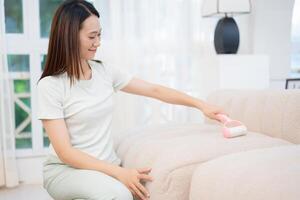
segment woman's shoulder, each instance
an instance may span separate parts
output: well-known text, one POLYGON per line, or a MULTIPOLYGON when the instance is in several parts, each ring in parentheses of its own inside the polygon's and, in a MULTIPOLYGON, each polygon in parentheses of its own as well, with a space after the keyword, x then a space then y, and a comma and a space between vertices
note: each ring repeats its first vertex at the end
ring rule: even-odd
POLYGON ((64 74, 59 74, 61 75, 48 76, 44 77, 38 81, 38 87, 53 87, 58 88, 63 85, 64 79, 66 79, 66 75, 64 74))

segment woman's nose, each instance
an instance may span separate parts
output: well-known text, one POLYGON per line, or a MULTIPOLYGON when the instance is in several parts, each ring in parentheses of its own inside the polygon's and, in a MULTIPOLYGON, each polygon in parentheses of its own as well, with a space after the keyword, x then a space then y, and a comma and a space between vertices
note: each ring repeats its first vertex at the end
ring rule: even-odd
POLYGON ((101 38, 99 37, 98 36, 94 44, 95 47, 99 47, 100 46, 101 38))
POLYGON ((93 44, 93 47, 97 47, 96 48, 100 46, 100 42, 97 42, 93 44))
POLYGON ((98 39, 94 44, 93 46, 98 47, 100 46, 100 39, 98 39))

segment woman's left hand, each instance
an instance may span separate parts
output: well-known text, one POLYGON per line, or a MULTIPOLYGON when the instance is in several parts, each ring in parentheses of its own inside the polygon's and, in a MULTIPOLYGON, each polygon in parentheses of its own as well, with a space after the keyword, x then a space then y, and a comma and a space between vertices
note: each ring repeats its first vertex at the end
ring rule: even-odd
POLYGON ((223 109, 217 106, 211 104, 205 103, 201 110, 202 110, 203 114, 207 117, 211 119, 219 121, 219 117, 218 119, 217 114, 226 114, 223 109))

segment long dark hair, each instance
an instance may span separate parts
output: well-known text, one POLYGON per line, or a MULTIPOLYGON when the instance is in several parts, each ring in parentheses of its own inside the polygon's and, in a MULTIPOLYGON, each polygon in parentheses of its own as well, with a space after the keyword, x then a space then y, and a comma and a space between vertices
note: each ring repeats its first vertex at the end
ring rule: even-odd
POLYGON ((99 18, 100 16, 98 12, 91 3, 83 0, 67 0, 60 5, 56 11, 52 21, 51 30, 49 40, 48 51, 46 61, 45 68, 39 80, 47 76, 58 75, 67 72, 68 77, 70 77, 70 84, 74 83, 75 79, 79 81, 80 75, 80 69, 82 72, 82 68, 80 60, 80 52, 79 31, 84 20, 93 14, 99 18))

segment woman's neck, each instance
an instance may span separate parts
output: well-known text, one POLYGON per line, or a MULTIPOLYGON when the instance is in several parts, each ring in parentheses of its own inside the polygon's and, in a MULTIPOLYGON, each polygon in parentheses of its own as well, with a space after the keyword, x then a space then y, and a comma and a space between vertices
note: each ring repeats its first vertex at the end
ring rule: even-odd
POLYGON ((87 60, 82 60, 81 63, 82 71, 80 69, 80 79, 83 80, 87 80, 91 79, 92 73, 90 72, 92 72, 87 60), (81 72, 83 71, 83 73, 81 72))

